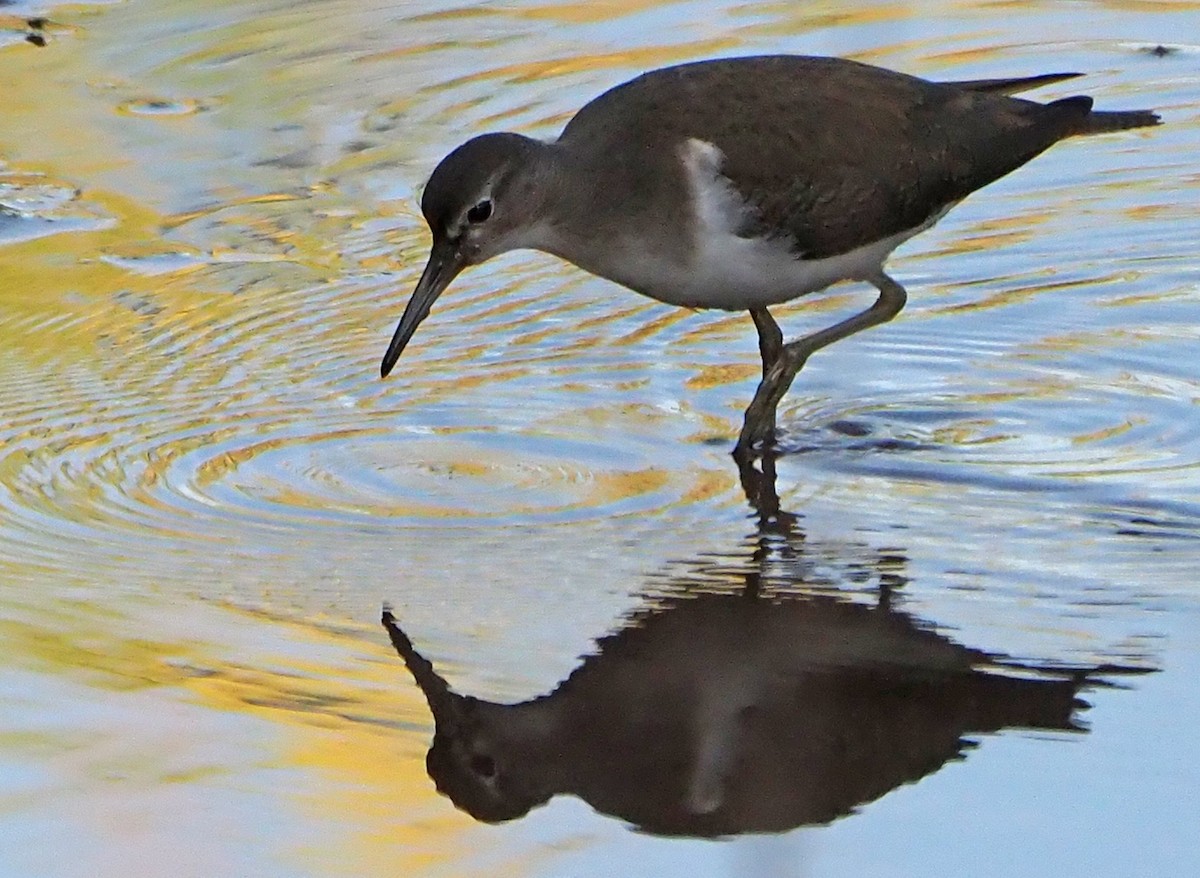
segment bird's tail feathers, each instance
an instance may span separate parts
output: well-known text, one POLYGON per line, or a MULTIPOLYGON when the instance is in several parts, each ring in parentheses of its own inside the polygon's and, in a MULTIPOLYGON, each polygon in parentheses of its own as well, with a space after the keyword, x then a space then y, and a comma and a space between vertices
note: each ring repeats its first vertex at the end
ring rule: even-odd
POLYGON ((1079 133, 1084 134, 1094 134, 1126 130, 1135 128, 1153 126, 1161 124, 1161 118, 1156 112, 1147 110, 1135 111, 1092 111, 1084 120, 1084 126, 1079 133))
POLYGON ((1099 134, 1161 124, 1161 119, 1156 112, 1147 110, 1131 111, 1098 111, 1092 109, 1093 99, 1088 96, 1074 96, 1054 101, 1043 106, 1051 112, 1062 128, 1062 136, 1099 134))

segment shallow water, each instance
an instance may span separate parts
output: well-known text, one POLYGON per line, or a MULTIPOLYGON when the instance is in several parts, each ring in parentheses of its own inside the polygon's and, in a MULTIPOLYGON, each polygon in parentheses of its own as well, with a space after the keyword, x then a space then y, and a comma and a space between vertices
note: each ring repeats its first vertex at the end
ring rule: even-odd
MULTIPOLYGON (((0 639, 0 875, 642 875, 1180 874, 1197 859, 1200 600, 1193 564, 1200 549, 1200 267, 1200 2, 518 4, 153 2, 52 7, 0 2, 0 639), (1090 75, 1037 93, 1047 99, 1086 91, 1104 108, 1159 108, 1164 127, 1065 143, 964 203, 890 262, 911 300, 897 321, 821 352, 780 408, 785 453, 756 513, 728 454, 758 369, 754 333, 745 315, 694 314, 654 304, 546 257, 517 253, 461 276, 385 382, 377 364, 422 265, 428 240, 415 200, 437 158, 469 135, 501 127, 549 137, 586 99, 644 69, 698 57, 780 51, 844 55, 936 78, 980 78, 1066 69, 1090 75), (550 802, 499 826, 480 823, 437 792, 424 763, 435 722, 377 619, 388 601, 415 648, 462 694, 517 705, 571 681, 537 709, 573 718, 564 739, 540 739, 518 720, 529 708, 494 709, 496 725, 550 802)), ((870 298, 849 285, 782 312, 791 334, 832 321, 870 298)))

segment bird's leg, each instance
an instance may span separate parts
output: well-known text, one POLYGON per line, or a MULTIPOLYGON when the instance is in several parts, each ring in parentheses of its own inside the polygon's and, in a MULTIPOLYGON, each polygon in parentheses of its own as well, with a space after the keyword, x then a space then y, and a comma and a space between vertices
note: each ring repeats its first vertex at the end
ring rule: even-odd
MULTIPOLYGON (((753 458, 756 444, 769 442, 773 437, 776 408, 797 374, 815 351, 867 328, 889 321, 904 307, 908 296, 902 286, 881 271, 866 279, 879 289, 880 296, 870 308, 829 327, 782 346, 759 386, 745 413, 743 427, 733 454, 740 461, 753 458)), ((752 311, 760 331, 760 351, 766 351, 770 345, 764 338, 763 321, 752 311)))
POLYGON ((763 373, 764 379, 770 368, 778 358, 783 346, 783 336, 780 327, 766 308, 750 309, 750 313, 758 331, 759 339, 759 347, 763 365, 763 373))
MULTIPOLYGON (((772 367, 781 355, 783 346, 783 337, 781 329, 767 309, 763 307, 749 310, 758 332, 760 353, 761 357, 763 381, 765 381, 772 367)), ((764 428, 773 434, 775 427, 774 411, 769 414, 769 422, 764 428)))

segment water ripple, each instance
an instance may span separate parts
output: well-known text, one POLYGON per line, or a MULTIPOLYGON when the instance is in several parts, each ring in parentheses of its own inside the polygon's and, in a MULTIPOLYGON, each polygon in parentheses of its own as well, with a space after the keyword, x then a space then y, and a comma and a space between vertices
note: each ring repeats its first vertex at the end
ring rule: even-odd
MULTIPOLYGON (((224 541, 244 533, 309 534, 386 529, 555 524, 657 514, 695 504, 699 516, 740 502, 725 452, 759 369, 752 328, 745 315, 699 314, 659 306, 544 257, 517 254, 464 274, 439 302, 388 382, 377 380, 378 358, 419 272, 428 242, 412 196, 436 156, 464 133, 496 126, 548 131, 589 95, 640 66, 725 50, 725 38, 662 47, 649 32, 641 45, 579 57, 513 55, 480 67, 479 57, 429 74, 431 56, 462 58, 463 46, 430 42, 404 51, 374 48, 356 57, 347 115, 316 132, 288 120, 314 84, 299 81, 247 158, 166 216, 51 176, 0 169, 0 239, 18 272, 5 288, 35 288, 24 265, 66 266, 53 296, 12 296, 0 318, 6 339, 0 490, 11 555, 63 556, 224 541), (370 93, 393 65, 411 65, 407 89, 394 100, 370 93), (398 129, 425 131, 435 144, 390 137, 398 129), (51 235, 70 228, 112 235, 51 235)), ((1197 189, 1187 130, 1163 126, 1154 152, 1102 144, 1030 165, 1025 184, 970 201, 897 257, 895 269, 913 295, 898 321, 814 356, 780 412, 790 456, 834 482, 870 470, 902 480, 1070 495, 1082 484, 1125 510, 1143 494, 1185 523, 1195 511, 1187 490, 1200 465, 1200 431, 1189 429, 1200 387, 1184 363, 1194 341, 1195 270, 1182 193, 1197 189)), ((117 108, 131 131, 151 126, 181 151, 156 163, 166 183, 198 148, 181 131, 203 134, 205 153, 243 152, 211 127, 248 109, 232 93, 220 103, 132 98, 117 108), (160 124, 136 119, 149 114, 186 117, 160 124)), ((262 65, 292 24, 276 21, 278 31, 236 36, 224 27, 161 62, 164 78, 195 66, 262 65)), ((790 336, 830 322, 870 300, 866 288, 847 287, 780 310, 790 336)), ((931 37, 927 63, 1005 66, 1028 47, 950 58, 931 37)), ((509 15, 492 14, 476 43, 515 45, 524 25, 509 15)), ((343 44, 331 39, 306 49, 305 64, 343 58, 343 44)), ((203 89, 163 83, 167 93, 202 94, 203 89)), ((413 22, 436 30, 446 23, 438 16, 413 22)), ((154 93, 129 82, 119 96, 154 93)))

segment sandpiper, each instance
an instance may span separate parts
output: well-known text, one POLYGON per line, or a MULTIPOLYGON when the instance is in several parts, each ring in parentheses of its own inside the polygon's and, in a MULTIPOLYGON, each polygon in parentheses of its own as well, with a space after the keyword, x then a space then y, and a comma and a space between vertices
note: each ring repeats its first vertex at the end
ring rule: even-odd
POLYGON ((421 208, 433 235, 431 255, 381 364, 386 377, 436 299, 463 269, 515 249, 542 250, 658 301, 691 308, 749 311, 758 332, 763 376, 746 414, 734 454, 744 461, 774 437, 776 406, 810 356, 821 347, 893 318, 906 303, 906 290, 883 270, 885 261, 900 243, 929 228, 967 195, 1017 168, 1065 137, 1156 125, 1161 121, 1154 111, 1094 111, 1092 97, 1073 96, 1043 104, 1009 95, 1082 75, 1055 73, 1021 78, 936 82, 844 59, 779 55, 708 60, 653 70, 606 92, 581 108, 553 143, 505 132, 480 135, 459 146, 437 166, 423 194, 421 208), (880 293, 871 308, 788 344, 768 308, 846 280, 867 281, 880 293))

